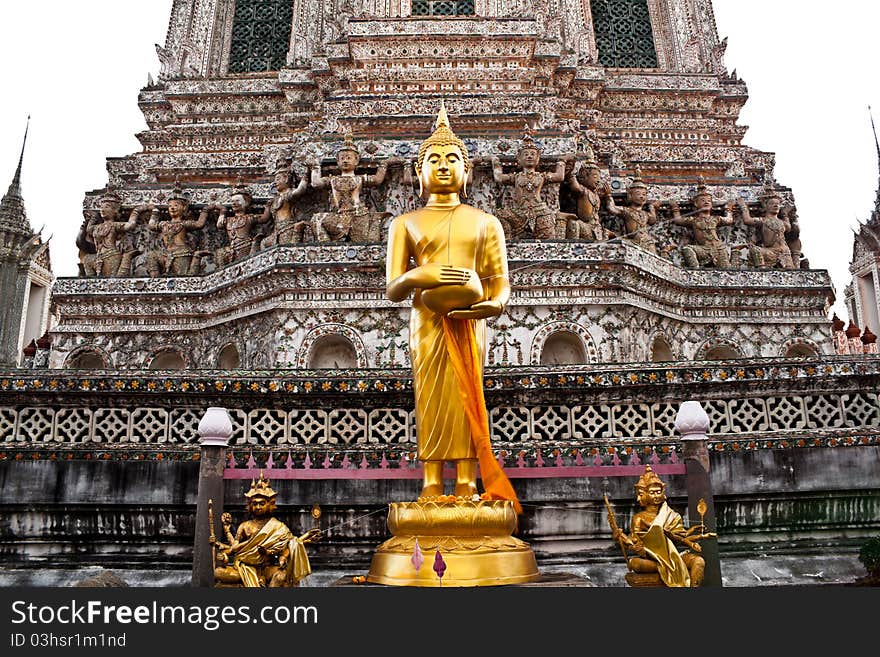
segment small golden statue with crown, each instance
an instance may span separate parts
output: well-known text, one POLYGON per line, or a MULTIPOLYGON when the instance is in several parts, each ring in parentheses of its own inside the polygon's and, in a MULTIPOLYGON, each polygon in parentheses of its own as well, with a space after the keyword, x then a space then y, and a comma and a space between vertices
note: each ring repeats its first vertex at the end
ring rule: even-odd
POLYGON ((316 527, 299 536, 295 536, 286 525, 271 515, 276 509, 277 493, 271 488, 270 481, 261 471, 259 480, 253 481, 250 489, 245 495, 251 518, 241 523, 233 535, 231 514, 225 512, 221 518, 226 544, 213 537, 213 519, 209 517, 212 529, 211 544, 215 552, 215 587, 295 587, 312 572, 305 545, 319 540, 322 532, 316 527))
MULTIPOLYGON (((619 544, 627 561, 628 570, 625 581, 632 586, 699 587, 702 583, 705 565, 699 541, 718 536, 713 532, 706 532, 701 518, 700 524, 686 529, 681 515, 671 509, 666 503, 665 484, 648 464, 645 471, 636 484, 637 498, 642 510, 633 515, 629 536, 617 525, 612 508, 606 495, 605 500, 613 540, 619 544)), ((701 499, 697 509, 701 514, 705 513, 705 502, 701 499)))

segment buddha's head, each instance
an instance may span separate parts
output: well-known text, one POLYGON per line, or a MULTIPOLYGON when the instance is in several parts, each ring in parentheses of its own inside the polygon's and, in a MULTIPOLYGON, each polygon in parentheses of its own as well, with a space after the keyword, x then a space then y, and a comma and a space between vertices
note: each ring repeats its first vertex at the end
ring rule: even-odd
POLYGON ((519 165, 525 169, 533 169, 537 167, 540 161, 541 152, 537 144, 533 139, 527 127, 517 154, 517 160, 519 165))
POLYGON ((601 179, 601 173, 598 162, 595 157, 593 149, 588 144, 585 149, 586 157, 581 167, 577 173, 577 179, 579 184, 592 190, 597 190, 601 179))
POLYGON ((465 144, 454 133, 450 127, 444 104, 441 101, 441 107, 431 135, 421 144, 415 165, 421 188, 429 193, 446 194, 454 194, 464 191, 470 165, 465 144))

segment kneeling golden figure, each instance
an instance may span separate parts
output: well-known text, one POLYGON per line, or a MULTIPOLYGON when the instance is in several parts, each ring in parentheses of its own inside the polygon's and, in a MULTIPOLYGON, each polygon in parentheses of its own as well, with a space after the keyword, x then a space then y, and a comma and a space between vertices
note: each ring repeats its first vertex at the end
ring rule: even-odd
POLYGON ((416 539, 424 549, 440 549, 449 567, 442 585, 471 586, 526 582, 538 577, 534 556, 528 545, 512 536, 521 507, 514 490, 492 452, 482 379, 486 337, 485 319, 501 315, 510 296, 504 229, 496 217, 460 202, 470 165, 465 145, 450 129, 445 109, 442 105, 432 135, 421 145, 415 165, 423 191, 429 195, 425 208, 395 217, 389 229, 387 255, 387 297, 396 302, 413 295, 409 327, 409 354, 412 361, 419 460, 423 462, 424 480, 418 502, 392 506, 388 524, 395 537, 381 546, 375 554, 368 581, 400 585, 437 585, 429 572, 413 573, 409 558, 416 539), (443 465, 450 460, 456 468, 453 495, 444 495, 443 465), (481 495, 477 488, 477 463, 484 490, 481 495))

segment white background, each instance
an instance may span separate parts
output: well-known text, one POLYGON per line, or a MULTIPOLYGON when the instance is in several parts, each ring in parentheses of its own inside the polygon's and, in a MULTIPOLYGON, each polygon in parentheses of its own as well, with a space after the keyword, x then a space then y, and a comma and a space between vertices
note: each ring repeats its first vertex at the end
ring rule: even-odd
MULTIPOLYGON (((748 84, 750 96, 739 122, 749 127, 744 143, 777 154, 776 181, 793 189, 801 220, 804 252, 813 267, 829 270, 838 295, 833 310, 846 320, 842 291, 849 280, 848 267, 852 252, 852 229, 871 215, 878 185, 878 158, 867 107, 873 104, 876 120, 880 124, 880 78, 878 52, 879 3, 862 0, 839 0, 835 3, 795 2, 788 0, 714 0, 719 36, 728 38, 726 65, 748 84)), ((22 177, 23 194, 31 226, 52 238, 53 269, 58 276, 77 275, 75 236, 82 219, 81 209, 85 192, 106 186, 106 157, 119 157, 141 150, 135 135, 147 128, 137 105, 137 93, 146 84, 148 72, 156 78, 160 68, 153 44, 164 44, 173 0, 2 0, 0 54, 4 72, 0 117, 0 192, 4 192, 15 170, 28 114, 32 117, 22 177)))

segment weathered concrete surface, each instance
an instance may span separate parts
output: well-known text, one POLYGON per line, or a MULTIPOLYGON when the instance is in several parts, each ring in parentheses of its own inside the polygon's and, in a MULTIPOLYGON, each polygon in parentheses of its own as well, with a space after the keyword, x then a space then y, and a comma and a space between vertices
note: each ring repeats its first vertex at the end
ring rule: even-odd
MULTIPOLYGON (((828 585, 851 585, 865 573, 855 553, 819 556, 771 554, 746 558, 721 556, 722 580, 725 587, 821 586, 828 585)), ((624 587, 625 566, 621 560, 587 564, 538 564, 542 574, 569 574, 565 586, 572 586, 571 578, 582 578, 582 586, 605 587, 624 587)), ((0 586, 65 587, 101 572, 99 566, 67 570, 40 570, 0 569, 0 586)), ((113 569, 131 587, 187 587, 191 585, 191 571, 184 569, 155 569, 125 570, 113 569)), ((301 584, 305 587, 332 587, 341 579, 367 573, 367 567, 353 567, 344 570, 330 567, 315 567, 312 574, 301 584)))
MULTIPOLYGON (((38 585, 55 583, 86 568, 109 567, 133 585, 185 585, 191 569, 199 463, 192 461, 6 461, 0 462, 0 583, 32 582, 38 585)), ((765 583, 807 583, 811 580, 855 579, 865 573, 855 557, 862 542, 880 533, 880 447, 854 447, 711 453, 711 477, 717 516, 723 581, 727 585, 761 585, 765 583)), ((541 565, 561 569, 580 568, 603 583, 617 581, 603 575, 621 556, 611 540, 601 496, 606 492, 614 500, 619 523, 626 524, 634 509, 633 477, 610 477, 606 479, 534 479, 514 481, 525 508, 517 534, 531 544, 541 565)), ((320 504, 326 538, 309 550, 316 573, 366 569, 376 546, 388 537, 386 518, 388 502, 415 499, 419 482, 350 480, 298 481, 273 480, 280 499, 279 517, 297 532, 312 527, 311 505, 320 504)), ((236 524, 243 519, 244 497, 251 480, 226 480, 224 496, 236 524)), ((684 476, 666 477, 671 505, 684 514, 687 506, 684 476)))

